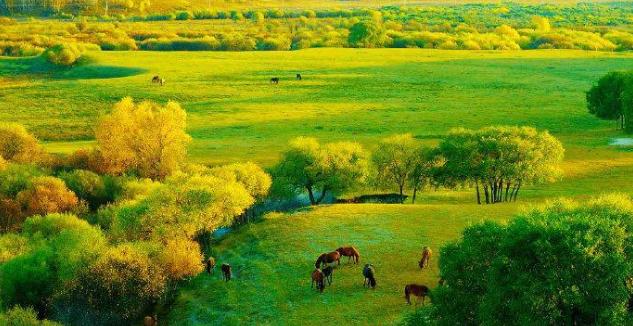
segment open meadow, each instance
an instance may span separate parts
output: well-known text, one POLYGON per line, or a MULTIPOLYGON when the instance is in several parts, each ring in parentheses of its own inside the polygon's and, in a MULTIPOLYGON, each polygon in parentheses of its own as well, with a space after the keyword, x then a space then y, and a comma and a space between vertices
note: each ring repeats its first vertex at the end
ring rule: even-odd
POLYGON ((313 49, 291 52, 90 52, 90 63, 67 70, 41 71, 38 58, 0 59, 2 102, 0 122, 19 121, 42 140, 49 151, 63 153, 94 146, 93 131, 100 117, 108 113, 114 103, 127 96, 164 103, 177 100, 187 112, 188 132, 193 138, 189 156, 193 161, 210 165, 249 161, 272 167, 290 139, 307 134, 323 141, 354 140, 373 150, 379 139, 393 134, 409 132, 424 143, 434 144, 453 127, 466 127, 475 129, 490 125, 525 125, 547 130, 562 141, 565 151, 562 182, 527 187, 518 203, 504 203, 484 207, 477 205, 470 189, 425 191, 415 205, 345 204, 332 205, 290 213, 270 213, 260 221, 240 227, 222 237, 209 252, 221 262, 231 262, 235 279, 228 283, 221 282, 218 270, 212 276, 201 274, 183 285, 172 305, 160 313, 171 325, 290 324, 294 325, 333 322, 352 324, 394 324, 414 308, 405 305, 402 290, 403 283, 416 281, 435 286, 438 278, 437 259, 433 257, 430 270, 419 271, 416 260, 423 245, 437 248, 458 237, 463 228, 483 220, 506 221, 523 207, 561 196, 581 199, 610 192, 633 193, 633 156, 628 148, 609 145, 614 138, 622 137, 615 122, 597 120, 585 111, 585 91, 604 73, 633 66, 632 54, 555 50, 511 52, 398 49, 313 49), (374 263, 378 277, 378 288, 373 291, 363 290, 361 268, 345 263, 335 271, 333 285, 322 294, 311 291, 309 274, 318 253, 351 243, 361 250, 361 263, 374 263), (164 86, 149 83, 153 74, 166 78, 164 86), (280 77, 279 85, 270 84, 270 77, 280 77), (295 73, 302 73, 302 81, 294 80, 295 73))
POLYGON ((633 1, 597 1, 379 0, 338 1, 272 0, 0 0, 0 325, 38 326, 199 325, 491 325, 633 325, 633 1))

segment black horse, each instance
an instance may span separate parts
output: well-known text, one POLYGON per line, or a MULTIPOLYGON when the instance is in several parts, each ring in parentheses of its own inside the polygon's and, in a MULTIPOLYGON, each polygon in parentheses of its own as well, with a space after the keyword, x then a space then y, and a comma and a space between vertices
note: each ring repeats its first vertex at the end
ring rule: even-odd
POLYGON ((332 284, 333 274, 333 270, 334 270, 332 266, 326 266, 322 271, 324 275, 325 279, 328 283, 328 285, 330 285, 332 284))
POLYGON ((296 75, 296 80, 300 80, 298 81, 302 80, 302 75, 298 73, 296 75))
POLYGON ((270 79, 270 83, 273 84, 279 84, 280 79, 278 77, 274 77, 270 79))
POLYGON ((375 277, 375 271, 373 265, 369 264, 366 264, 363 270, 363 275, 365 278, 364 282, 364 286, 375 288, 377 284, 375 277))

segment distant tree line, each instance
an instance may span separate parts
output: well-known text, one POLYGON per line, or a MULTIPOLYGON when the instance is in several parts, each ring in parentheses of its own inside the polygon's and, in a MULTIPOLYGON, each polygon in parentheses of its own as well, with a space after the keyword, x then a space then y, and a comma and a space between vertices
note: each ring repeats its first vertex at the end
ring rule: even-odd
POLYGON ((407 190, 412 190, 412 201, 415 202, 418 191, 427 187, 455 189, 465 187, 475 188, 477 202, 489 204, 512 201, 516 201, 521 187, 530 184, 553 182, 561 176, 559 164, 563 159, 564 150, 560 142, 547 132, 540 132, 530 127, 489 127, 478 130, 456 129, 441 139, 437 147, 426 146, 408 134, 392 136, 381 141, 372 155, 360 145, 355 143, 332 143, 322 147, 315 139, 301 138, 291 141, 291 148, 282 155, 282 159, 272 170, 275 192, 287 194, 308 193, 311 204, 320 204, 328 193, 335 196, 351 190, 372 186, 382 189, 396 189, 402 198, 407 190))

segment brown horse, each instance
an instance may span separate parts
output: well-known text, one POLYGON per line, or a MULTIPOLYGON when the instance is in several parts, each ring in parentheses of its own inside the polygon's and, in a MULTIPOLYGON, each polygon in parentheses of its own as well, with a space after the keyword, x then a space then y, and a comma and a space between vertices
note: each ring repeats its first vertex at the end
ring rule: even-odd
POLYGON ((215 268, 216 264, 216 262, 214 258, 213 257, 209 257, 205 262, 205 267, 206 271, 208 274, 212 274, 215 268))
MULTIPOLYGON (((422 298, 422 303, 424 306, 424 301, 430 290, 427 286, 423 285, 411 284, 407 284, 409 285, 406 285, 404 290, 406 299, 408 304, 411 304, 410 297, 412 295, 416 296, 418 298, 422 298)), ((417 299, 416 301, 416 306, 417 304, 417 299)))
POLYGON ((330 285, 332 284, 333 274, 333 267, 331 266, 326 266, 322 271, 324 275, 325 279, 328 283, 328 285, 330 285))
POLYGON ((324 283, 325 276, 323 272, 318 268, 317 268, 312 272, 311 277, 312 281, 311 286, 311 288, 313 288, 316 282, 317 291, 318 289, 322 293, 325 287, 325 281, 324 283))
POLYGON ((230 281, 232 274, 231 267, 229 264, 225 263, 223 263, 221 267, 223 279, 227 282, 230 281))
POLYGON ((419 262, 419 266, 422 270, 424 267, 428 267, 430 259, 432 255, 432 250, 428 247, 425 246, 423 249, 422 253, 422 257, 420 261, 419 262))
POLYGON ((360 254, 358 250, 354 247, 352 246, 348 246, 350 247, 341 247, 335 250, 338 252, 343 256, 349 257, 348 258, 348 263, 351 257, 352 258, 354 262, 354 264, 356 264, 360 262, 360 254))
POLYGON ((296 80, 297 80, 301 81, 302 79, 302 75, 298 73, 296 75, 296 80))
POLYGON ((338 251, 334 251, 329 253, 324 253, 320 255, 315 263, 315 268, 320 268, 322 264, 328 264, 336 262, 340 265, 340 259, 341 255, 338 251))

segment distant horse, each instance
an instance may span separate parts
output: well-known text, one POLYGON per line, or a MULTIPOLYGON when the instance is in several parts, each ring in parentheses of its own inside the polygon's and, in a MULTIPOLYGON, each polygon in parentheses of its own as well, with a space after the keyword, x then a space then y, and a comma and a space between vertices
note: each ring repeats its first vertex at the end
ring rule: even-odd
POLYGON ((146 326, 156 326, 157 324, 157 315, 155 314, 152 316, 148 316, 144 317, 143 325, 146 326))
POLYGON ((160 84, 158 85, 163 86, 165 82, 165 79, 157 75, 152 78, 152 83, 155 84, 160 84))
POLYGON ((444 278, 440 278, 438 281, 438 286, 443 286, 445 285, 445 281, 444 278))
POLYGON ((223 263, 221 267, 223 279, 227 282, 230 281, 232 274, 231 267, 229 264, 225 263, 223 263))
POLYGON ((311 277, 312 281, 311 286, 311 288, 313 288, 316 282, 317 291, 318 289, 322 293, 325 287, 325 281, 324 283, 325 276, 323 272, 318 268, 317 268, 312 272, 311 277))
POLYGON ((273 84, 279 84, 280 79, 278 77, 274 77, 270 79, 270 83, 273 84))
POLYGON ((352 246, 348 247, 341 247, 335 250, 338 252, 343 256, 349 257, 348 258, 348 263, 351 257, 352 259, 353 257, 354 264, 359 263, 360 259, 360 253, 355 247, 352 246))
POLYGON ((364 282, 364 287, 366 286, 368 287, 375 288, 377 284, 375 277, 375 271, 373 265, 367 263, 364 267, 363 271, 363 275, 365 279, 364 282))
POLYGON ((298 73, 296 75, 296 80, 297 80, 301 81, 302 79, 302 75, 298 73))
POLYGON ((212 274, 215 268, 216 264, 216 262, 214 258, 213 257, 209 257, 205 262, 205 265, 206 271, 208 274, 212 274))
POLYGON ((432 251, 430 248, 425 246, 423 249, 422 253, 422 257, 420 261, 419 262, 419 266, 421 269, 425 267, 428 267, 429 263, 429 261, 432 255, 432 251))
POLYGON ((333 272, 333 267, 331 266, 326 266, 322 271, 324 275, 325 279, 328 283, 328 285, 330 285, 332 284, 333 272))
POLYGON ((320 268, 322 264, 328 264, 336 262, 340 265, 340 259, 341 255, 338 251, 334 251, 329 253, 324 253, 320 255, 315 263, 315 268, 320 268))
MULTIPOLYGON (((416 296, 418 298, 422 298, 422 303, 424 306, 424 301, 430 290, 427 286, 423 285, 411 284, 407 284, 409 285, 406 285, 404 290, 406 299, 408 304, 411 304, 410 297, 412 295, 416 296)), ((416 300, 416 304, 417 306, 417 302, 416 300)))

